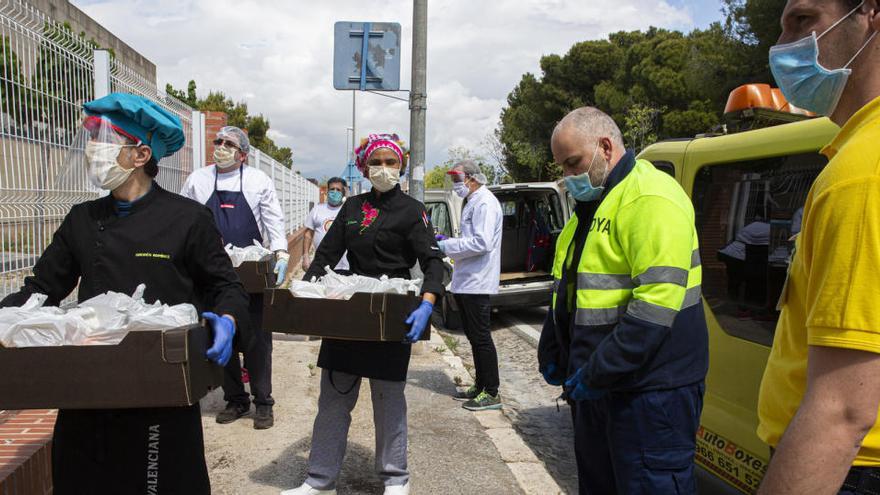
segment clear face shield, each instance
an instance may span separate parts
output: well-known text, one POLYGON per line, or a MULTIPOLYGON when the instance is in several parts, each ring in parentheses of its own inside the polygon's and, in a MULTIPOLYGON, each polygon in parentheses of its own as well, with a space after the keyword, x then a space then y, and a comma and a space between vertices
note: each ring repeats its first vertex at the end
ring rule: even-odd
POLYGON ((135 169, 131 162, 130 151, 143 144, 139 139, 128 133, 105 118, 84 115, 81 126, 73 140, 65 162, 65 167, 56 178, 55 184, 58 189, 66 191, 92 191, 99 189, 111 191, 122 185, 135 169))
POLYGON ((464 172, 465 171, 453 169, 453 170, 448 171, 444 180, 446 190, 451 191, 463 199, 470 195, 469 182, 474 179, 464 172))

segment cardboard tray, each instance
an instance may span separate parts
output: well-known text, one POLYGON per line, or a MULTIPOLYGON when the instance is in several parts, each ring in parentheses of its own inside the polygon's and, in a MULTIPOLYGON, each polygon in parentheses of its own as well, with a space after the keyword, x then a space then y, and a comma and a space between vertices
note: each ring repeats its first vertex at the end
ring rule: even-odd
MULTIPOLYGON (((406 318, 420 304, 421 298, 411 293, 406 295, 379 293, 357 293, 348 300, 305 298, 297 298, 288 289, 266 289, 264 299, 263 327, 266 331, 322 337, 345 340, 402 342, 410 328, 405 323, 406 318)), ((423 334, 420 340, 430 340, 430 325, 423 334)))
POLYGON ((273 271, 274 269, 274 262, 271 258, 263 261, 248 261, 244 262, 238 267, 234 268, 247 293, 252 294, 262 294, 264 290, 274 287, 276 283, 276 276, 273 271))
POLYGON ((207 360, 204 355, 212 340, 208 329, 198 324, 166 330, 130 332, 119 345, 71 346, 19 348, 0 348, 0 410, 35 409, 102 409, 188 406, 198 402, 208 391, 221 385, 223 380, 223 368, 207 360))

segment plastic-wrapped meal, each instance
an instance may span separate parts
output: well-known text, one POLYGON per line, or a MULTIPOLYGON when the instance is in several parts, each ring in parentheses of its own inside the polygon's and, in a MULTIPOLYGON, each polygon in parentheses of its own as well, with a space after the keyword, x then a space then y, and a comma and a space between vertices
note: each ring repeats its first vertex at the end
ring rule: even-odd
POLYGON ((243 248, 236 247, 231 244, 226 245, 225 249, 234 267, 238 267, 247 261, 264 261, 274 253, 264 247, 256 241, 254 241, 254 245, 243 248))
POLYGON ((388 293, 405 295, 410 292, 418 294, 422 283, 421 279, 414 279, 390 278, 383 276, 379 279, 357 275, 344 276, 336 273, 327 266, 325 275, 319 279, 310 281, 292 281, 289 289, 295 297, 349 300, 356 293, 388 293))
POLYGON ((114 345, 120 343, 130 331, 163 330, 193 324, 199 320, 196 309, 191 303, 168 306, 158 301, 148 305, 143 298, 145 286, 141 283, 132 296, 114 292, 109 292, 90 299, 71 309, 43 306, 47 297, 41 294, 33 294, 23 307, 0 308, 0 344, 5 347, 38 347, 72 345, 114 345))

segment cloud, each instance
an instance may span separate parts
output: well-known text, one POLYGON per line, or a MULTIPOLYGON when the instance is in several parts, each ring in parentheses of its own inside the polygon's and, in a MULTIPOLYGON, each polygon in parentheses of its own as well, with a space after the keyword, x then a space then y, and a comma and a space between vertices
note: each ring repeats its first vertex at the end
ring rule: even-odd
MULTIPOLYGON (((367 3, 355 0, 266 2, 257 0, 73 0, 75 4, 157 65, 160 88, 167 82, 184 89, 191 78, 197 82, 200 97, 210 90, 221 90, 232 99, 246 101, 251 113, 261 113, 271 121, 273 138, 280 145, 293 148, 295 167, 308 176, 322 177, 339 174, 345 165, 351 122, 352 93, 332 89, 333 25, 338 20, 401 22, 403 29, 401 78, 403 89, 409 89, 412 5, 408 0, 378 0, 367 3)), ((541 55, 566 52, 575 42, 603 37, 618 30, 644 29, 651 25, 680 29, 693 28, 694 10, 680 0, 541 0, 492 2, 468 0, 432 0, 429 6, 427 166, 445 161, 449 147, 463 146, 481 152, 480 143, 494 130, 507 96, 525 72, 536 72, 541 55)), ((409 115, 407 103, 372 94, 357 94, 357 134, 390 130, 408 137, 409 115)))

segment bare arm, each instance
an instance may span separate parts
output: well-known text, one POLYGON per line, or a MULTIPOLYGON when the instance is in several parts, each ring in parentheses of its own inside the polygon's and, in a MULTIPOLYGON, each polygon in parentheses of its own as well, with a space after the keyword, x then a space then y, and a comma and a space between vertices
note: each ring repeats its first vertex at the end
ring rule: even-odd
POLYGON ((782 438, 758 493, 762 495, 802 495, 837 494, 865 436, 875 423, 880 403, 880 381, 876 380, 880 373, 880 354, 862 351, 830 347, 810 346, 808 355, 807 386, 803 401, 782 438))
POLYGON ((314 230, 307 228, 304 233, 302 254, 304 258, 309 254, 311 248, 314 235, 314 230))

